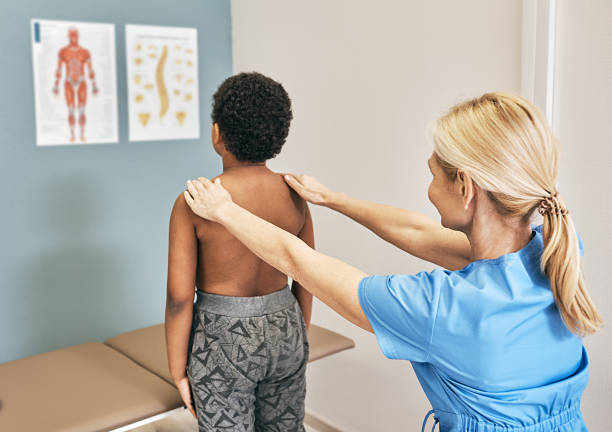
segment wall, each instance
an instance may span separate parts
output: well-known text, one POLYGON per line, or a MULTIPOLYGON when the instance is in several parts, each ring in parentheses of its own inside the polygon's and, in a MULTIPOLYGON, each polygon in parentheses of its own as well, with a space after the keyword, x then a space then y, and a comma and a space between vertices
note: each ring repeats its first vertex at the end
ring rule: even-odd
POLYGON ((195 0, 179 0, 171 4, 142 0, 120 1, 29 0, 25 2, 2 2, 0 9, 0 39, 4 41, 3 50, 0 110, 0 184, 3 199, 0 220, 3 247, 0 262, 0 362, 87 341, 103 340, 117 333, 163 321, 167 259, 167 225, 173 201, 184 187, 184 180, 202 175, 214 176, 221 168, 218 158, 211 149, 208 137, 211 95, 222 80, 232 72, 230 2, 195 0), (119 113, 120 144, 36 147, 30 25, 30 18, 90 21, 115 23, 119 113), (124 23, 198 27, 201 140, 128 143, 127 136, 126 81, 124 23))
MULTIPOLYGON (((521 2, 500 0, 440 1, 327 1, 233 0, 232 5, 234 72, 256 70, 282 81, 292 98, 295 117, 286 147, 270 166, 280 171, 309 173, 335 189, 363 198, 407 208, 438 217, 426 194, 429 177, 426 161, 431 152, 431 142, 425 137, 428 126, 441 112, 460 100, 490 90, 519 91, 521 72, 521 2)), ((316 302, 312 321, 345 334, 356 341, 357 348, 309 365, 307 407, 311 412, 346 431, 385 431, 418 430, 429 405, 408 363, 388 360, 383 357, 373 336, 349 324, 325 306, 316 302)), ((369 273, 413 273, 433 267, 390 246, 350 220, 323 208, 313 208, 317 248, 325 253, 338 257, 369 273)))
POLYGON ((585 344, 590 355, 591 365, 590 381, 583 398, 582 409, 588 428, 593 431, 610 430, 610 409, 612 405, 612 347, 610 343, 610 327, 612 319, 612 298, 610 294, 609 271, 609 261, 612 254, 612 236, 609 227, 612 216, 612 204, 609 198, 612 181, 610 166, 612 158, 612 125, 609 118, 612 111, 612 3, 606 0, 598 0, 578 3, 568 0, 558 1, 553 125, 563 147, 561 155, 559 181, 560 191, 567 203, 578 231, 585 245, 584 269, 587 286, 608 327, 602 332, 586 339, 585 344))

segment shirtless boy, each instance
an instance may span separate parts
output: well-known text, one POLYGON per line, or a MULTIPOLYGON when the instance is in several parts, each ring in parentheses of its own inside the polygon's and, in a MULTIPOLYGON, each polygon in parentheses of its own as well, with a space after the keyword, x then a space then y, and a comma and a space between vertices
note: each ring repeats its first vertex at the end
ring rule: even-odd
MULTIPOLYGON (((167 352, 170 372, 186 406, 197 418, 200 431, 303 431, 305 387, 305 369, 308 358, 307 331, 310 319, 312 296, 295 281, 289 288, 287 277, 257 257, 220 225, 203 219, 192 213, 181 193, 175 201, 170 220, 168 278, 165 320, 167 352)), ((214 149, 222 157, 223 173, 217 177, 239 205, 268 221, 298 236, 313 248, 313 228, 308 206, 284 181, 281 175, 266 168, 266 161, 279 153, 287 137, 292 116, 290 99, 280 84, 258 73, 242 73, 224 80, 213 97, 211 138, 214 149)))

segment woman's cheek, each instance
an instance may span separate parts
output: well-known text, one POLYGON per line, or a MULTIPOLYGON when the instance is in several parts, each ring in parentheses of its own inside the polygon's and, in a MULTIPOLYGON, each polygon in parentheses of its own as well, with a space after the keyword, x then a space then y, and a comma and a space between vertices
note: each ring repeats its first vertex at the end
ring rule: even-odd
POLYGON ((428 198, 433 205, 434 203, 432 190, 433 188, 433 182, 430 183, 427 193, 428 197, 428 198))

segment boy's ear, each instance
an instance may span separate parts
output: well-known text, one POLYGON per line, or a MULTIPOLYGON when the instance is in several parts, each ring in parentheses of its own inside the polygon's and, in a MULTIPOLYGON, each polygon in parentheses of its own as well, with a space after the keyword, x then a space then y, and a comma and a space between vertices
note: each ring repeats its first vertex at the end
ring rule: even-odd
POLYGON ((211 139, 213 143, 213 144, 217 145, 219 144, 221 140, 221 136, 218 123, 213 123, 211 130, 211 139))

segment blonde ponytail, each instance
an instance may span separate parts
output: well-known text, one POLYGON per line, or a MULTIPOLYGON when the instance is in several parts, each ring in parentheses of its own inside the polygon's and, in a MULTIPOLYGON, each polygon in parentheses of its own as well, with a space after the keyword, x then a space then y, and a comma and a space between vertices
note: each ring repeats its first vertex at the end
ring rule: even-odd
POLYGON ((603 325, 603 321, 592 301, 586 289, 582 271, 579 244, 573 222, 559 197, 554 197, 557 209, 544 206, 543 215, 543 231, 544 250, 541 257, 541 270, 549 276, 551 290, 562 318, 570 330, 577 334, 582 336, 594 333, 603 325))
POLYGON ((581 336, 591 334, 602 326, 603 322, 586 289, 582 272, 578 240, 572 220, 556 190, 556 183, 558 164, 558 143, 546 121, 538 109, 525 99, 514 95, 502 93, 488 93, 480 97, 458 104, 438 120, 433 134, 434 154, 442 167, 452 180, 458 169, 467 172, 480 187, 485 190, 503 215, 529 220, 536 209, 542 214, 544 250, 541 259, 541 269, 549 277, 551 290, 562 318, 570 330, 581 336))

